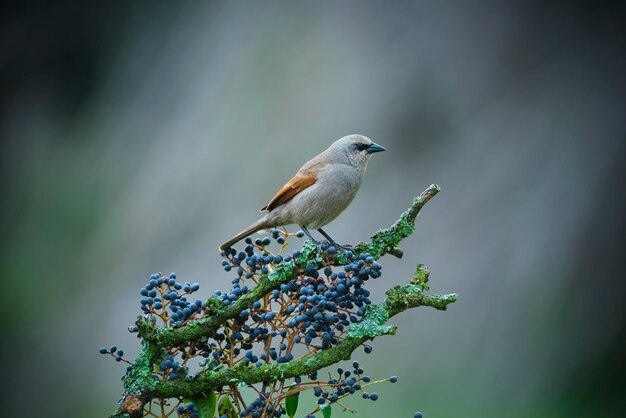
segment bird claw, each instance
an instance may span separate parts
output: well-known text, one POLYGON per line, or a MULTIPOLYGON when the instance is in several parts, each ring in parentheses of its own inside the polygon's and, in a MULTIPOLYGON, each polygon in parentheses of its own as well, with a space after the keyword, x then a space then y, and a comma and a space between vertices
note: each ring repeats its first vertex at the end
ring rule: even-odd
POLYGON ((354 252, 354 249, 352 245, 346 244, 342 245, 335 242, 331 242, 330 244, 329 242, 329 247, 326 249, 333 247, 336 251, 345 252, 343 253, 350 252, 354 252))
POLYGON ((317 252, 325 252, 329 245, 327 241, 319 241, 311 239, 307 240, 309 241, 315 245, 317 252))
POLYGON ((345 244, 341 245, 339 244, 335 244, 335 247, 343 251, 344 252, 349 252, 347 251, 354 252, 354 248, 353 246, 349 244, 345 244))
POLYGON ((339 251, 344 252, 353 251, 353 247, 349 244, 343 245, 338 244, 335 242, 325 240, 323 241, 318 241, 314 240, 310 242, 314 242, 317 251, 321 253, 326 252, 333 254, 339 251), (335 249, 334 250, 329 251, 329 249, 335 249))

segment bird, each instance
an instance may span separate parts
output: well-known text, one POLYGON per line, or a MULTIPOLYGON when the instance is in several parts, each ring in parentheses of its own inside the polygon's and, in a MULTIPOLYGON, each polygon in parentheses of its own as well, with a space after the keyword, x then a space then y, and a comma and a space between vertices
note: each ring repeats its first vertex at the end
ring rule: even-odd
POLYGON ((387 150, 367 137, 359 134, 351 134, 338 139, 325 150, 304 164, 297 172, 273 197, 260 211, 268 211, 263 217, 218 247, 221 251, 225 251, 242 239, 258 231, 296 223, 314 244, 320 246, 322 242, 314 239, 309 230, 314 228, 332 245, 341 250, 349 250, 350 246, 337 244, 322 228, 333 220, 348 207, 359 190, 368 163, 372 154, 387 150))

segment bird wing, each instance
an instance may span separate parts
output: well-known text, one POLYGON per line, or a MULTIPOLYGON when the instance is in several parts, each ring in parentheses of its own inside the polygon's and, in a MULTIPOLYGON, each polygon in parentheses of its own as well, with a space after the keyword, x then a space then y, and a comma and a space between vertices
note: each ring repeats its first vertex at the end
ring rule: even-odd
POLYGON ((322 167, 317 165, 316 170, 301 170, 280 189, 274 196, 266 206, 261 209, 261 211, 265 210, 270 211, 279 206, 287 202, 299 193, 312 185, 316 182, 317 178, 315 171, 322 167))

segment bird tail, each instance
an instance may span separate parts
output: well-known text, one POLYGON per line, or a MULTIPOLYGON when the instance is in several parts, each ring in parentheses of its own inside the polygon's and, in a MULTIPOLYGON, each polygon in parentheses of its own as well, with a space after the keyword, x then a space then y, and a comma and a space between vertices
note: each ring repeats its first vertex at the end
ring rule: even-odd
POLYGON ((220 251, 223 251, 239 241, 244 238, 258 231, 269 227, 266 222, 266 218, 262 218, 248 227, 232 238, 224 243, 219 247, 220 251))

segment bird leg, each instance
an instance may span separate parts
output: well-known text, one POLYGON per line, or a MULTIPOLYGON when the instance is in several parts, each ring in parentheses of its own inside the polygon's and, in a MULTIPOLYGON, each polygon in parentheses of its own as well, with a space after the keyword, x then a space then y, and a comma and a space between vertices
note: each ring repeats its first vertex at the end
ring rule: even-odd
POLYGON ((322 242, 317 240, 314 238, 313 237, 309 231, 304 225, 300 225, 300 227, 303 231, 308 237, 318 248, 318 250, 321 246, 322 242))
POLYGON ((317 230, 336 248, 345 251, 343 252, 349 251, 353 251, 353 247, 352 246, 348 244, 342 245, 339 244, 333 239, 324 231, 320 228, 317 230))

